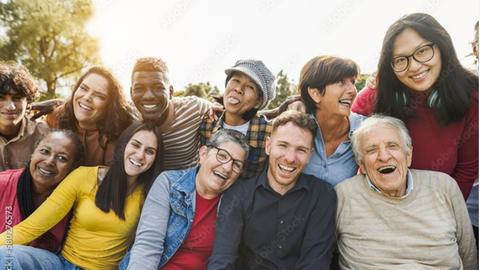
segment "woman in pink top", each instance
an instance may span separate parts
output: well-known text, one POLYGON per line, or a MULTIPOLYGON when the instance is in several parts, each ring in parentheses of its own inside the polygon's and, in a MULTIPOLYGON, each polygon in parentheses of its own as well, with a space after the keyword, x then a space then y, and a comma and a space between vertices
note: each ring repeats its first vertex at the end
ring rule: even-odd
MULTIPOLYGON (((31 157, 29 164, 26 168, 7 170, 0 173, 0 208, 5 210, 5 214, 0 215, 1 233, 19 223, 33 213, 38 206, 42 204, 55 188, 68 174, 82 163, 84 154, 83 147, 77 135, 71 131, 53 131, 40 140, 31 157)), ((29 244, 32 246, 55 252, 59 251, 64 237, 68 220, 68 216, 50 230, 29 244)))

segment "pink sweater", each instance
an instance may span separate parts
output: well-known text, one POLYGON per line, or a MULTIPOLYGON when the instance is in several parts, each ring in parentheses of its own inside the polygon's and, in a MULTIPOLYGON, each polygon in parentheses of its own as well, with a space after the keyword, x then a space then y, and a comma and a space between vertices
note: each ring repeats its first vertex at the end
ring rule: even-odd
MULTIPOLYGON (((413 155, 411 168, 429 170, 440 171, 448 174, 454 178, 458 184, 465 199, 468 197, 474 181, 478 175, 478 92, 473 93, 470 107, 463 119, 445 126, 441 126, 436 119, 433 109, 426 107, 426 100, 429 96, 425 93, 412 91, 410 92, 413 103, 418 105, 415 109, 415 115, 407 120, 406 124, 411 136, 413 145, 413 155)), ((365 115, 371 115, 374 109, 375 95, 375 90, 367 87, 358 94, 352 107, 352 111, 365 115)))
MULTIPOLYGON (((0 233, 5 231, 22 221, 19 205, 17 198, 17 185, 24 168, 20 169, 7 170, 0 173, 0 206, 4 213, 0 215, 0 225, 1 223, 0 233)), ((68 219, 68 215, 50 230, 50 231, 54 238, 45 239, 38 238, 29 244, 32 246, 49 250, 49 251, 56 252, 60 250, 66 230, 68 219)))

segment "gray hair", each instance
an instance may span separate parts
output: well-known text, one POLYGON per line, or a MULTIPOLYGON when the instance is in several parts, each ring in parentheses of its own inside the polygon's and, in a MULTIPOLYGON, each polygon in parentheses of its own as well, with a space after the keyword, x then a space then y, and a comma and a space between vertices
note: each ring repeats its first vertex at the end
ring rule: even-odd
POLYGON ((246 138, 244 134, 236 130, 230 129, 220 129, 212 135, 212 137, 207 141, 206 145, 208 146, 212 146, 217 147, 222 144, 228 142, 232 142, 238 144, 245 152, 246 156, 248 156, 249 148, 246 138))
POLYGON ((366 133, 370 131, 374 130, 380 126, 385 127, 391 128, 397 131, 397 132, 400 137, 402 145, 401 146, 405 153, 406 153, 412 150, 412 142, 408 130, 405 125, 403 121, 397 118, 380 114, 374 114, 361 123, 360 127, 356 129, 353 133, 351 137, 352 148, 356 158, 358 164, 363 158, 361 150, 361 145, 360 138, 366 133))

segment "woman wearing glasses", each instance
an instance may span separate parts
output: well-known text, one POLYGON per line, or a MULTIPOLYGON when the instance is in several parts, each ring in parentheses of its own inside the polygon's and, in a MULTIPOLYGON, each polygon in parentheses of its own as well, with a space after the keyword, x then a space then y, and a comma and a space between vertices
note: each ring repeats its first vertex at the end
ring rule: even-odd
POLYGON ((215 225, 220 195, 234 183, 242 171, 249 147, 243 134, 239 131, 228 129, 221 129, 212 135, 207 144, 199 149, 199 166, 183 170, 177 170, 165 171, 157 177, 147 197, 143 208, 136 235, 135 242, 130 253, 121 263, 120 269, 124 269, 128 264, 128 269, 160 269, 167 270, 186 269, 195 270, 206 269, 208 258, 212 251, 215 234, 215 225))
POLYGON ((416 13, 402 17, 389 27, 384 38, 377 74, 376 89, 365 89, 357 97, 356 104, 366 104, 368 108, 361 110, 368 113, 381 113, 402 119, 408 127, 415 148, 411 168, 441 171, 452 176, 457 182, 465 198, 467 197, 478 172, 478 77, 461 66, 456 54, 449 33, 429 14, 416 13))

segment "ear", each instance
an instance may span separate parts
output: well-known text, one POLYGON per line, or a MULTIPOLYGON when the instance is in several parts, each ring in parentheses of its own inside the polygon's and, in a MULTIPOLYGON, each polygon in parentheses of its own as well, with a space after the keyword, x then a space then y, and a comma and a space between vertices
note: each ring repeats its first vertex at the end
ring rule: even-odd
POLYGON ((171 84, 169 87, 169 95, 171 99, 173 97, 174 89, 174 88, 171 84))
POLYGON ((271 144, 271 140, 270 136, 267 136, 265 142, 265 151, 267 155, 270 155, 271 144))
POLYGON ((321 99, 322 99, 322 95, 321 95, 319 90, 318 88, 314 88, 308 87, 308 89, 307 90, 309 95, 315 103, 320 103, 321 99))
POLYGON ((202 164, 206 158, 206 157, 208 153, 208 147, 204 145, 199 148, 199 163, 202 164))
POLYGON ((367 175, 366 170, 364 166, 363 163, 360 163, 359 166, 359 172, 362 174, 366 175, 366 173, 367 175))
POLYGON ((407 166, 410 167, 412 162, 412 150, 409 150, 407 153, 407 166))
POLYGON ((130 97, 132 97, 133 89, 132 85, 130 88, 130 97))

